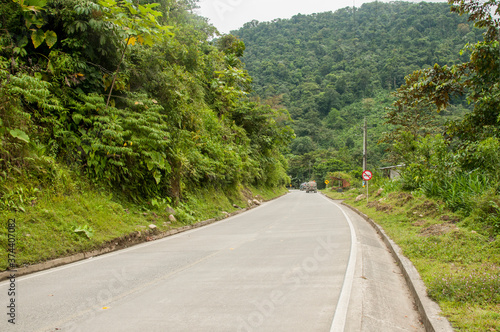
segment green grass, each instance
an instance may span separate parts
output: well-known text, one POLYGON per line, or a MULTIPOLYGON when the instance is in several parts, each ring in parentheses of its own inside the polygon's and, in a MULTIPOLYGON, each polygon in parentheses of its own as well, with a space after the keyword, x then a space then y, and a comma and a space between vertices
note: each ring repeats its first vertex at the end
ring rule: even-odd
MULTIPOLYGON (((405 256, 413 262, 426 284, 429 296, 439 303, 443 311, 457 331, 500 331, 500 236, 492 237, 488 225, 484 225, 484 232, 476 224, 471 228, 468 219, 451 212, 443 202, 430 199, 418 192, 413 194, 389 190, 377 196, 378 187, 371 188, 369 204, 365 199, 355 202, 355 198, 362 193, 366 193, 365 189, 355 189, 342 194, 325 191, 328 196, 337 199, 345 199, 346 203, 358 209, 377 222, 402 249, 405 256)), ((396 185, 393 190, 399 189, 396 185)))
MULTIPOLYGON (((29 190, 20 190, 31 186, 21 183, 11 183, 10 186, 17 189, 10 192, 24 192, 26 197, 12 196, 8 202, 15 209, 4 204, 0 212, 0 222, 6 226, 9 219, 16 219, 16 261, 17 267, 33 264, 77 253, 101 248, 132 233, 148 231, 150 223, 156 225, 159 232, 213 218, 221 219, 238 208, 233 205, 243 208, 247 207, 247 201, 256 197, 268 199, 278 196, 288 191, 284 188, 266 188, 262 189, 241 187, 224 190, 213 188, 197 189, 186 193, 182 202, 173 207, 177 221, 173 223, 169 222, 170 206, 165 202, 146 202, 141 205, 133 204, 110 194, 100 188, 96 188, 80 180, 72 180, 78 177, 69 172, 64 183, 57 183, 58 187, 54 187, 35 193, 29 190)), ((8 227, 0 227, 0 272, 8 268, 8 227)))
MULTIPOLYGON (((142 230, 151 223, 155 223, 160 230, 167 228, 163 224, 168 216, 158 211, 153 216, 152 211, 142 212, 140 208, 131 209, 113 201, 110 197, 94 191, 87 191, 79 193, 53 196, 46 195, 39 198, 34 206, 25 206, 25 212, 10 212, 4 211, 0 214, 3 222, 9 219, 16 219, 16 243, 17 253, 16 262, 18 266, 35 263, 80 252, 99 248, 108 241, 133 232, 142 230), (93 230, 93 235, 90 239, 85 233, 74 231, 78 228, 84 228, 93 230)), ((7 266, 6 243, 7 239, 6 230, 2 229, 0 233, 0 270, 5 270, 7 266)))

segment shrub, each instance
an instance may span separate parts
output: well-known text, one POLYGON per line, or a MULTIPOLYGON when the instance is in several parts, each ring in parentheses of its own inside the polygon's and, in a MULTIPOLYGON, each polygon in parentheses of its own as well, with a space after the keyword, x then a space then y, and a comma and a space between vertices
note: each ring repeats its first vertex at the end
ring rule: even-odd
POLYGON ((490 189, 480 196, 473 198, 470 204, 474 207, 471 210, 470 216, 466 220, 466 224, 480 231, 484 231, 491 235, 500 235, 500 197, 496 193, 496 189, 490 189))

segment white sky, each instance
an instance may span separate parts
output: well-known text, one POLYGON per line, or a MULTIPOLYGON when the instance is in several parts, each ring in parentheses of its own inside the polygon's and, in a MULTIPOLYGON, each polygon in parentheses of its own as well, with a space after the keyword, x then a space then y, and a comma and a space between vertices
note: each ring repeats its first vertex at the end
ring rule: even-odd
MULTIPOLYGON (((364 1, 362 0, 200 0, 198 4, 200 8, 197 13, 210 19, 210 23, 214 25, 222 33, 228 33, 241 27, 246 23, 255 19, 261 22, 270 21, 277 18, 290 18, 297 14, 309 14, 329 11, 333 11, 350 6, 360 7, 364 3, 375 2, 375 0, 364 1)), ((428 0, 425 2, 447 2, 444 0, 428 0)), ((414 0, 410 2, 422 2, 414 0)), ((387 0, 379 2, 389 2, 387 0)))

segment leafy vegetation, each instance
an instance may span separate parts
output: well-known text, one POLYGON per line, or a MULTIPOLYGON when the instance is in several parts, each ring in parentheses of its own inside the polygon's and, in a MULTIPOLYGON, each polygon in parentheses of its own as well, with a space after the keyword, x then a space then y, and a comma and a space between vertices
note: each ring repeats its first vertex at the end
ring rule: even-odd
POLYGON ((204 20, 189 13, 194 3, 187 1, 155 3, 109 0, 100 2, 63 0, 45 1, 33 3, 4 2, 2 9, 10 21, 3 23, 2 48, 2 110, 3 179, 7 181, 16 162, 30 164, 23 152, 33 151, 32 145, 37 145, 41 156, 62 160, 80 169, 97 182, 103 182, 118 189, 137 201, 161 197, 181 199, 184 188, 208 183, 225 187, 243 183, 281 185, 287 182, 281 153, 294 133, 287 126, 287 110, 275 110, 247 99, 251 79, 238 60, 245 46, 232 36, 225 36, 215 44, 207 42, 214 31, 204 20), (27 20, 24 6, 43 18, 44 26, 57 35, 59 42, 50 45, 24 44, 14 47, 20 37, 23 41, 29 30, 14 23, 27 20), (173 14, 166 7, 174 7, 173 14))
MULTIPOLYGON (((209 218, 220 218, 236 205, 243 206, 256 192, 269 197, 281 194, 284 185, 315 179, 321 189, 324 179, 345 178, 354 188, 351 192, 330 194, 349 199, 352 204, 370 213, 403 248, 422 274, 432 297, 437 300, 457 328, 469 331, 498 330, 498 277, 500 232, 499 111, 500 90, 499 11, 498 1, 449 0, 449 5, 436 3, 376 2, 353 8, 264 23, 250 22, 232 35, 220 36, 204 19, 191 13, 197 0, 100 0, 1 0, 0 11, 0 217, 17 219, 19 264, 28 264, 102 246, 124 235, 139 232, 153 222, 161 231, 209 218), (362 138, 360 127, 364 117, 369 122, 369 169, 392 163, 403 165, 399 181, 385 182, 377 172, 369 187, 360 191, 362 138), (364 199, 354 203, 354 197, 371 188, 373 198, 381 186, 385 190, 365 207, 364 199), (167 223, 173 208, 178 221, 167 223)), ((0 243, 6 244, 6 229, 0 229, 0 243)), ((8 267, 2 259, 0 269, 8 267)))
MULTIPOLYGON (((185 222, 198 221, 199 200, 192 201, 193 196, 203 198, 208 189, 229 200, 239 200, 241 195, 234 193, 248 188, 273 192, 290 181, 286 171, 287 163, 283 155, 294 135, 287 110, 271 106, 249 98, 252 79, 240 60, 245 48, 241 41, 230 35, 211 41, 217 32, 205 19, 193 14, 195 0, 160 0, 156 3, 146 0, 23 0, 2 0, 0 6, 0 212, 4 219, 15 214, 21 229, 43 225, 66 240, 61 241, 61 250, 54 249, 57 255, 94 246, 132 228, 116 226, 117 219, 126 218, 123 209, 140 210, 145 207, 160 215, 159 207, 178 207, 185 222), (76 224, 67 221, 83 211, 54 216, 48 207, 73 198, 80 205, 86 196, 94 197, 103 191, 106 204, 116 207, 105 213, 115 231, 102 226, 100 221, 82 220, 76 224), (80 245, 72 240, 89 243, 80 245), (116 218, 108 217, 114 211, 116 218)), ((55 256, 40 254, 39 260, 55 256)))
POLYGON ((494 236, 500 234, 500 220, 498 206, 500 190, 499 183, 500 178, 498 152, 500 147, 499 124, 499 92, 498 79, 500 72, 500 58, 498 36, 499 20, 491 15, 500 12, 498 3, 494 2, 479 3, 474 1, 449 1, 452 6, 452 10, 461 14, 469 14, 470 19, 478 26, 484 28, 484 39, 474 44, 467 44, 464 49, 470 53, 467 61, 450 66, 438 66, 416 71, 406 77, 406 83, 397 90, 395 103, 388 114, 389 121, 397 124, 397 131, 386 136, 391 145, 390 151, 393 158, 402 161, 406 166, 402 171, 403 188, 409 190, 420 190, 428 196, 443 200, 450 209, 460 213, 469 220, 469 225, 481 232, 494 236), (415 124, 407 113, 414 113, 422 118, 431 118, 434 114, 450 107, 452 99, 465 98, 472 106, 472 110, 459 119, 448 123, 428 132, 415 131, 415 124))

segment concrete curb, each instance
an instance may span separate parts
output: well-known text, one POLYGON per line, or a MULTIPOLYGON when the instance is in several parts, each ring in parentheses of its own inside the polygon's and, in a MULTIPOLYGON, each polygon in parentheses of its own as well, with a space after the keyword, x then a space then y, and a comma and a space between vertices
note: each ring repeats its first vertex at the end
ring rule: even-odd
POLYGON ((401 269, 409 289, 414 299, 415 304, 427 332, 454 332, 453 328, 447 319, 440 315, 441 310, 438 304, 430 299, 427 295, 427 290, 418 272, 409 259, 404 256, 400 247, 393 241, 389 237, 382 228, 366 215, 353 207, 341 202, 341 204, 347 207, 365 219, 375 229, 389 249, 392 255, 401 269))
MULTIPOLYGON (((8 279, 14 274, 16 278, 21 276, 72 263, 85 259, 105 254, 111 252, 127 248, 142 243, 161 239, 170 236, 217 222, 253 209, 261 205, 253 205, 253 206, 235 211, 226 215, 221 219, 217 219, 213 218, 190 225, 185 226, 159 233, 158 231, 147 231, 140 233, 135 232, 118 239, 110 240, 108 245, 102 248, 88 252, 79 253, 69 256, 55 259, 48 261, 19 268, 16 270, 7 270, 0 273, 0 282, 8 279)), ((287 194, 288 192, 267 201, 268 202, 277 199, 287 194)))
POLYGON ((185 226, 159 233, 152 231, 135 232, 127 235, 120 239, 115 239, 108 242, 109 244, 102 248, 87 252, 79 253, 72 255, 47 261, 40 263, 18 268, 17 270, 7 270, 3 272, 0 272, 0 281, 7 280, 13 273, 17 277, 41 271, 79 261, 85 259, 134 246, 141 243, 152 241, 200 227, 216 222, 216 219, 211 219, 191 225, 185 226), (116 241, 125 242, 120 244, 116 241))

